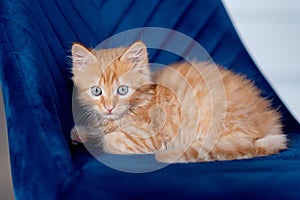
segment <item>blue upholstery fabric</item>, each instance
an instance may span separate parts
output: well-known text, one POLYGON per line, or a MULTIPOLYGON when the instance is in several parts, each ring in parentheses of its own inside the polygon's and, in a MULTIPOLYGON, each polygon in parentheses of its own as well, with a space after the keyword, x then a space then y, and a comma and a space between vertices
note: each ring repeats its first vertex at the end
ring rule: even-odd
MULTIPOLYGON (((234 198, 243 197, 250 198, 254 197, 295 199, 299 198, 298 190, 300 186, 300 127, 259 71, 243 46, 220 0, 183 1, 173 0, 116 1, 84 0, 63 1, 21 0, 1 0, 0 5, 1 50, 0 59, 0 77, 4 100, 8 127, 10 152, 14 188, 16 199, 102 199, 123 197, 128 199, 181 198, 216 198, 227 197, 234 198), (144 174, 130 174, 111 169, 95 160, 82 146, 72 147, 68 136, 73 124, 71 105, 72 83, 70 79, 70 64, 67 59, 73 41, 93 47, 110 36, 129 29, 148 26, 169 28, 179 31, 193 38, 201 44, 216 62, 248 77, 262 90, 262 95, 273 100, 273 106, 282 113, 285 133, 289 134, 290 142, 290 149, 277 155, 247 160, 205 163, 183 164, 175 164, 158 171, 144 174)), ((170 63, 179 59, 162 54, 154 53, 150 61, 161 63, 170 63)))

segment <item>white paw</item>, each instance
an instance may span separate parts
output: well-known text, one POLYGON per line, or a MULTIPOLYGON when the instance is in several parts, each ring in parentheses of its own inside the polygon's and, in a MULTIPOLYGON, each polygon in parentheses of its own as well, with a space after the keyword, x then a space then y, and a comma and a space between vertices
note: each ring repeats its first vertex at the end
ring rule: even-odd
POLYGON ((84 127, 76 126, 77 127, 73 127, 70 134, 72 143, 73 144, 75 145, 79 143, 85 143, 87 140, 87 133, 85 128, 84 127))

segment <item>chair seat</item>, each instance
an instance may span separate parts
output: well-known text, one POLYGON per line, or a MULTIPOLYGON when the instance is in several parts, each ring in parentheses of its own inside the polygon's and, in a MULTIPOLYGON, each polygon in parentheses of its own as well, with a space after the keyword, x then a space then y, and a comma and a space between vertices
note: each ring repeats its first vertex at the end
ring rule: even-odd
MULTIPOLYGON (((157 171, 145 173, 131 173, 121 172, 111 168, 102 163, 89 154, 82 145, 74 147, 74 157, 77 168, 81 170, 77 178, 64 192, 61 199, 98 199, 101 197, 116 199, 121 197, 124 199, 154 199, 158 197, 162 199, 212 199, 224 197, 232 199, 293 199, 299 196, 298 191, 300 183, 300 134, 289 134, 290 144, 290 148, 276 155, 261 157, 252 159, 184 164, 172 164, 157 171)), ((123 164, 123 160, 131 160, 130 156, 102 155, 123 164)), ((149 154, 149 160, 154 160, 153 156, 149 154)))

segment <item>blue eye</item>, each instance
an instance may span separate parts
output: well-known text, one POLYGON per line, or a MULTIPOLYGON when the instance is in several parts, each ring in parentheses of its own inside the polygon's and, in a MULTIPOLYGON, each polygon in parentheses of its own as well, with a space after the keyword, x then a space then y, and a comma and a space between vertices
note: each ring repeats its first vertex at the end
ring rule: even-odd
POLYGON ((91 88, 91 92, 94 96, 98 96, 102 95, 102 89, 100 87, 96 86, 95 86, 91 88))
POLYGON ((128 86, 123 85, 121 86, 117 89, 117 93, 120 95, 126 95, 128 92, 128 86))

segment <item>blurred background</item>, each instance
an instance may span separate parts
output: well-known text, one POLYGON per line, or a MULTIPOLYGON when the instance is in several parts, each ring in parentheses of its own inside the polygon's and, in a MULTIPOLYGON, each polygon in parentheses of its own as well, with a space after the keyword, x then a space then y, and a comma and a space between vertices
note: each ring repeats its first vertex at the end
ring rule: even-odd
POLYGON ((248 51, 260 69, 292 113, 300 122, 300 0, 222 0, 242 40, 248 51))

